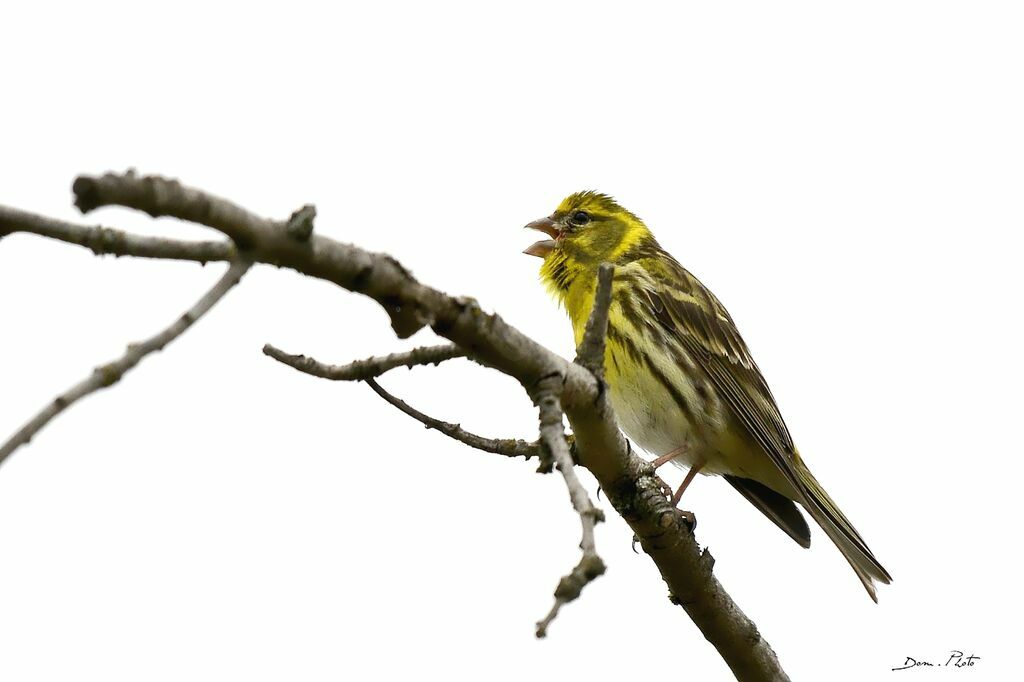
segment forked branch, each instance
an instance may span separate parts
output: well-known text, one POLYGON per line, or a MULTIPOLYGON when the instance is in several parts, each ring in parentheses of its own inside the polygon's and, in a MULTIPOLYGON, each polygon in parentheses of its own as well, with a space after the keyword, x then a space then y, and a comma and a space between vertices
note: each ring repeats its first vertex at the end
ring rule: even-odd
MULTIPOLYGON (((290 268, 306 276, 322 279, 376 300, 386 312, 397 335, 404 339, 426 326, 463 350, 468 358, 517 379, 541 407, 542 441, 564 477, 584 527, 584 558, 592 546, 592 528, 599 514, 571 481, 575 476, 561 421, 563 412, 572 427, 580 463, 593 473, 615 509, 626 520, 663 576, 673 602, 682 606, 740 681, 788 680, 770 647, 712 574, 713 558, 699 547, 690 530, 662 494, 662 484, 648 464, 633 454, 619 431, 600 375, 604 333, 584 340, 576 363, 567 362, 494 315, 483 312, 473 299, 454 297, 420 283, 395 259, 335 241, 313 231, 313 210, 304 208, 285 221, 265 219, 223 199, 159 176, 141 176, 131 173, 79 177, 73 186, 77 204, 85 213, 101 206, 116 205, 202 224, 221 232, 227 239, 208 243, 143 237, 105 228, 78 226, 0 206, 0 237, 13 232, 25 232, 90 248, 97 253, 197 261, 232 260, 239 251, 255 262, 290 268)), ((120 377, 146 354, 174 339, 199 315, 193 315, 181 329, 176 325, 132 351, 106 371, 94 374, 37 416, 7 443, 8 452, 27 440, 70 402, 110 383, 110 377, 120 377)), ((224 293, 211 292, 197 306, 201 315, 224 293)), ((249 265, 236 263, 228 272, 239 277, 249 265)), ((591 316, 595 329, 607 324, 591 316)), ((237 278, 220 288, 228 290, 237 278)))
POLYGON ((558 614, 563 605, 579 597, 584 587, 606 571, 605 564, 596 551, 595 536, 595 525, 604 520, 603 512, 595 507, 585 489, 575 473, 573 459, 569 449, 563 425, 563 414, 557 392, 558 376, 542 381, 536 397, 539 410, 541 442, 551 456, 567 487, 573 507, 580 517, 582 530, 580 546, 582 553, 580 560, 570 573, 562 577, 554 592, 555 601, 550 611, 536 626, 536 637, 544 638, 551 623, 558 614))
POLYGON ((519 439, 496 439, 480 436, 463 429, 461 425, 442 421, 421 412, 382 388, 374 379, 386 372, 401 366, 411 368, 418 365, 437 364, 447 360, 465 356, 465 352, 452 344, 416 348, 412 350, 352 362, 345 365, 329 365, 308 356, 289 354, 267 343, 263 349, 264 354, 301 372, 320 378, 343 381, 365 381, 377 395, 396 408, 424 425, 468 446, 494 454, 528 459, 539 454, 539 445, 519 439))
MULTIPOLYGON (((548 377, 542 381, 537 400, 540 411, 541 436, 542 442, 550 453, 565 481, 574 508, 580 516, 582 526, 581 559, 571 572, 561 579, 554 593, 555 601, 547 616, 537 623, 536 634, 539 638, 545 637, 547 629, 563 605, 579 597, 584 587, 603 573, 606 567, 596 550, 595 537, 595 525, 604 520, 604 513, 594 505, 574 472, 574 462, 568 447, 563 427, 563 413, 558 396, 557 377, 548 377)), ((605 344, 612 290, 613 266, 604 263, 600 268, 594 302, 578 353, 577 362, 594 373, 598 381, 602 381, 605 344)))

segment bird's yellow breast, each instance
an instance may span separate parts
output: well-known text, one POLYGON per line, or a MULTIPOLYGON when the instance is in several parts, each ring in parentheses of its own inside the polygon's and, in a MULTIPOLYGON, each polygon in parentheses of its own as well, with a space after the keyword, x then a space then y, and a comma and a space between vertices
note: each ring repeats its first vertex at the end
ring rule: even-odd
MULTIPOLYGON (((609 387, 609 395, 620 426, 635 444, 652 455, 659 456, 686 446, 684 452, 674 462, 689 467, 700 461, 705 463, 701 473, 746 475, 766 480, 771 479, 775 473, 763 470, 767 462, 738 431, 728 411, 708 385, 706 378, 675 335, 658 332, 655 325, 638 328, 624 311, 625 298, 638 295, 635 282, 617 279, 614 284, 605 354, 605 377, 609 387)), ((565 293, 563 301, 571 320, 577 347, 582 340, 596 292, 596 280, 575 282, 565 293)))
MULTIPOLYGON (((685 363, 676 363, 660 344, 671 340, 652 335, 649 330, 637 329, 623 310, 623 299, 636 293, 628 284, 617 280, 613 285, 612 303, 609 309, 609 327, 605 352, 605 375, 612 404, 621 428, 638 446, 655 455, 661 455, 687 444, 690 455, 707 452, 709 429, 717 419, 707 411, 707 401, 700 396, 692 377, 687 374, 685 363)), ((595 296, 596 286, 596 281, 574 283, 566 293, 563 301, 572 323, 576 345, 581 343, 595 296)), ((680 463, 689 465, 693 462, 684 455, 680 463)))

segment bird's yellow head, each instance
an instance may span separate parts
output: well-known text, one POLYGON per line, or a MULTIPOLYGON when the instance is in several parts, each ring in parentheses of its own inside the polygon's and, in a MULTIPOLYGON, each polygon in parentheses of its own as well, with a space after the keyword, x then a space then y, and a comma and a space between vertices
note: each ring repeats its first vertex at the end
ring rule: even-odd
POLYGON ((584 191, 567 196, 550 216, 529 223, 526 227, 546 233, 551 238, 536 242, 523 252, 544 259, 541 271, 542 280, 557 295, 563 299, 570 286, 582 276, 588 282, 596 277, 599 266, 604 262, 622 265, 649 254, 651 247, 658 247, 646 225, 636 216, 607 195, 591 191, 584 191))

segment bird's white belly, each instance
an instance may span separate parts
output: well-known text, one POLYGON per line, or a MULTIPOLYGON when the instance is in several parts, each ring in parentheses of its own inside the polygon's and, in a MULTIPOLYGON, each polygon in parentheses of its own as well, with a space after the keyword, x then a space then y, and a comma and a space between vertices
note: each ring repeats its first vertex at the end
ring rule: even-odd
MULTIPOLYGON (((686 446, 673 462, 688 467, 702 460, 713 466, 715 448, 706 439, 709 424, 692 424, 695 415, 705 416, 702 409, 694 414, 694 408, 701 402, 692 392, 691 383, 681 376, 667 376, 692 405, 689 411, 680 407, 678 400, 661 381, 645 369, 630 373, 609 372, 610 398, 621 428, 634 443, 653 456, 660 456, 686 446)), ((713 473, 717 467, 711 466, 706 473, 713 473)), ((679 368, 672 367, 671 371, 682 373, 679 368)))
POLYGON ((755 479, 784 494, 788 494, 789 488, 770 459, 758 450, 750 447, 740 438, 730 432, 723 405, 710 396, 706 399, 697 394, 692 381, 681 375, 668 377, 686 400, 687 408, 680 407, 678 397, 673 395, 661 381, 644 368, 630 374, 608 371, 609 393, 620 427, 635 444, 655 457, 667 454, 685 446, 672 463, 688 468, 701 463, 700 473, 707 475, 729 474, 755 479))

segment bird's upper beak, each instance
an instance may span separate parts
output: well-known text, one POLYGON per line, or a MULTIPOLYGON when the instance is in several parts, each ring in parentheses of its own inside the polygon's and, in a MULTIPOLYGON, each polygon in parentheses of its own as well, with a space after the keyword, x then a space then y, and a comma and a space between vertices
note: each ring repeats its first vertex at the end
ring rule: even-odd
POLYGON ((543 232, 552 238, 535 242, 522 253, 543 258, 547 256, 557 245, 557 241, 562 235, 561 227, 557 221, 550 217, 546 217, 528 223, 524 228, 534 229, 543 232))

